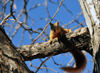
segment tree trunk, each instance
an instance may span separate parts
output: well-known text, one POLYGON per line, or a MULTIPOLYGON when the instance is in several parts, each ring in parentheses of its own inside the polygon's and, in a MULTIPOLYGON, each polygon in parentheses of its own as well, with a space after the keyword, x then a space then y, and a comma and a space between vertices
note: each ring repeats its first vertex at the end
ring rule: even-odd
POLYGON ((34 73, 30 71, 26 65, 22 56, 16 51, 16 47, 14 46, 10 40, 1 26, 0 27, 0 73, 34 73))
POLYGON ((81 50, 85 50, 92 55, 93 54, 92 51, 91 47, 89 31, 88 31, 87 27, 86 27, 79 29, 78 29, 73 32, 69 34, 66 34, 66 36, 60 39, 62 40, 58 42, 59 41, 55 41, 55 38, 52 42, 52 44, 48 44, 48 42, 37 43, 33 45, 24 45, 19 48, 19 47, 16 48, 12 43, 6 34, 3 28, 0 25, 0 72, 3 73, 32 73, 27 67, 25 63, 25 61, 32 60, 38 58, 42 58, 50 56, 54 53, 56 52, 55 56, 56 55, 61 53, 65 53, 69 51, 66 50, 73 48, 76 48, 81 50))
POLYGON ((83 12, 84 16, 86 20, 86 23, 90 32, 91 37, 91 41, 93 49, 93 58, 94 66, 93 73, 100 73, 100 0, 79 0, 80 5, 83 12))

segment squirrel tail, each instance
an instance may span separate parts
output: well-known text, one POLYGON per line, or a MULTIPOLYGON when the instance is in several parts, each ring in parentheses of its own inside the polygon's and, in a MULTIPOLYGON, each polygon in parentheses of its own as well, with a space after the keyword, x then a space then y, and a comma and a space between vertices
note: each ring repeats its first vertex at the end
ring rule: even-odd
POLYGON ((85 55, 83 54, 84 53, 77 49, 74 50, 69 52, 73 55, 73 56, 75 60, 76 65, 74 66, 76 67, 62 67, 61 69, 67 72, 73 72, 71 73, 82 72, 80 71, 84 70, 85 66, 86 68, 87 61, 85 55))

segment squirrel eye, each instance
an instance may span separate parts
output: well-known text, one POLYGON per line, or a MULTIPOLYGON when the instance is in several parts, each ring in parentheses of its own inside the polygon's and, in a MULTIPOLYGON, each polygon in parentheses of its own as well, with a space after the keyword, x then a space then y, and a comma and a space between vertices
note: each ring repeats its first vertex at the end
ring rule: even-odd
POLYGON ((58 27, 58 25, 55 26, 58 27))
POLYGON ((59 27, 59 25, 56 26, 59 27))

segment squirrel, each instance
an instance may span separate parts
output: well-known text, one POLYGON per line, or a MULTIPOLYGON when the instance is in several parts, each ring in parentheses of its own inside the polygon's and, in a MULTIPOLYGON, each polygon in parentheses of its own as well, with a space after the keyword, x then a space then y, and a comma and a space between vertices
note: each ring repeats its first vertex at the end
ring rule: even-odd
MULTIPOLYGON (((61 67, 62 70, 68 72, 75 73, 80 72, 85 69, 87 62, 85 55, 84 56, 83 52, 79 51, 81 50, 75 49, 70 51, 69 51, 73 56, 75 60, 75 67, 61 67)), ((50 24, 51 28, 50 33, 50 40, 47 42, 51 43, 54 38, 56 38, 57 42, 59 38, 67 33, 69 33, 73 31, 70 29, 66 29, 62 27, 59 25, 59 21, 57 21, 57 22, 53 24, 51 22, 50 24)))

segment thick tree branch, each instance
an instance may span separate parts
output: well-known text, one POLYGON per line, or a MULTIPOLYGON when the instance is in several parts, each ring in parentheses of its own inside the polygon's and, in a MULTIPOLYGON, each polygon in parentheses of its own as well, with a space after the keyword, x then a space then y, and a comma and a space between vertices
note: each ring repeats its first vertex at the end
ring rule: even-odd
POLYGON ((93 73, 100 73, 100 0, 79 0, 80 5, 84 15, 86 22, 90 32, 91 41, 93 49, 93 60, 94 66, 93 73))
POLYGON ((22 54, 25 60, 30 60, 38 58, 43 58, 51 55, 56 52, 55 56, 56 55, 62 53, 68 52, 68 49, 72 49, 75 48, 76 50, 76 48, 81 50, 85 50, 86 51, 92 55, 92 50, 90 41, 90 37, 89 32, 87 28, 88 27, 86 27, 78 29, 71 33, 67 34, 65 35, 67 36, 65 36, 61 38, 60 38, 58 42, 54 39, 52 43, 53 44, 48 44, 48 42, 45 42, 37 43, 31 46, 29 45, 24 45, 19 48, 17 48, 17 51, 22 54))
POLYGON ((3 28, 0 26, 0 72, 3 73, 34 73, 30 71, 25 63, 23 58, 16 50, 16 48, 12 43, 6 34, 3 28))
POLYGON ((38 43, 35 44, 30 46, 31 45, 24 45, 21 47, 16 49, 16 48, 12 43, 6 34, 3 28, 1 26, 0 29, 0 38, 1 36, 0 41, 0 66, 2 70, 2 72, 5 72, 6 70, 7 69, 7 72, 16 72, 16 68, 17 70, 17 72, 27 73, 29 72, 31 73, 31 71, 29 70, 24 62, 25 61, 34 59, 38 58, 42 58, 53 55, 54 53, 55 55, 63 53, 68 52, 68 50, 73 50, 75 48, 76 50, 76 48, 81 50, 85 50, 92 55, 92 50, 91 46, 90 39, 89 31, 88 31, 87 27, 82 28, 78 29, 71 33, 67 34, 63 37, 58 40, 60 41, 56 41, 55 38, 52 42, 52 44, 48 44, 48 42, 44 42, 38 43), (14 70, 9 70, 9 69, 13 69, 14 70), (7 67, 8 67, 10 68, 6 68, 7 67), (6 66, 7 65, 9 66, 6 66))

